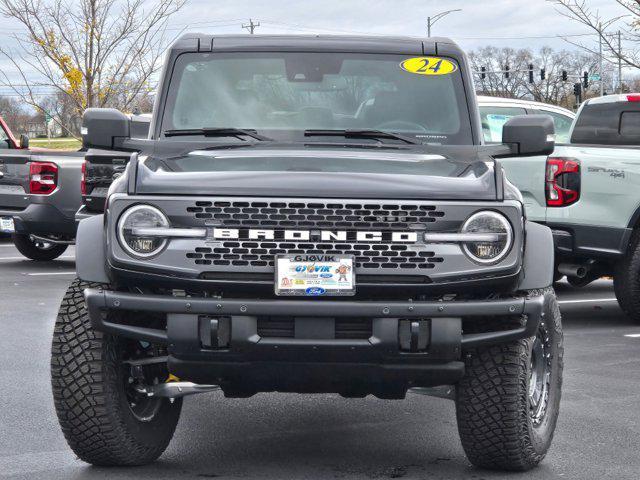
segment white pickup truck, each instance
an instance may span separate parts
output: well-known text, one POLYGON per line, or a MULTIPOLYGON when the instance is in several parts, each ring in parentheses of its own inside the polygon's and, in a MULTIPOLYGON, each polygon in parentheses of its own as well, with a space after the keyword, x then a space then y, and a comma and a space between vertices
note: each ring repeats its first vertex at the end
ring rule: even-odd
POLYGON ((545 164, 517 159, 505 159, 502 163, 508 178, 523 192, 530 192, 526 196, 529 219, 547 224, 553 231, 556 250, 557 279, 565 275, 573 286, 583 286, 604 275, 613 276, 616 296, 623 310, 636 321, 640 320, 640 94, 623 94, 590 99, 582 104, 569 134, 569 144, 557 145, 553 154, 547 158, 545 164), (543 204, 535 199, 545 199, 543 204))

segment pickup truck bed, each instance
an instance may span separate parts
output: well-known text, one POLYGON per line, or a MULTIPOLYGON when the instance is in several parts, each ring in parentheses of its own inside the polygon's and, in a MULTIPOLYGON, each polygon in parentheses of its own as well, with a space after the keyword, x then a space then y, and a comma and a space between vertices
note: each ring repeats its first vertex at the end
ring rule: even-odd
POLYGON ((554 230, 558 254, 564 257, 570 256, 572 260, 581 261, 592 259, 618 259, 626 254, 633 229, 638 219, 640 204, 640 196, 637 189, 640 182, 640 150, 636 147, 604 145, 567 145, 556 148, 553 158, 578 159, 580 167, 580 197, 578 201, 567 206, 546 208, 545 222, 554 230))
POLYGON ((553 231, 556 260, 556 279, 565 276, 573 286, 583 286, 604 275, 613 276, 616 295, 621 306, 628 315, 640 322, 640 233, 640 178, 640 94, 623 94, 591 99, 583 103, 578 112, 570 133, 570 144, 556 145, 555 152, 544 161, 534 162, 504 161, 508 177, 532 202, 526 205, 529 219, 548 225, 553 231))
POLYGON ((9 154, 0 155, 0 216, 3 220, 2 228, 5 233, 14 233, 14 241, 33 241, 35 235, 42 242, 48 239, 47 246, 51 251, 51 245, 66 245, 73 242, 76 231, 75 214, 81 202, 80 184, 82 163, 84 158, 84 152, 38 152, 26 151, 13 151, 9 154), (46 170, 38 171, 43 165, 46 170), (16 232, 11 232, 13 226, 16 232))

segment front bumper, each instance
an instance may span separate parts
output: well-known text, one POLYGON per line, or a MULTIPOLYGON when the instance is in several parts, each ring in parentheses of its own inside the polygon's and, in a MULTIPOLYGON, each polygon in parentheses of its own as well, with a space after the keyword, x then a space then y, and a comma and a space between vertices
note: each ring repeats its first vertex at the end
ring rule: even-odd
POLYGON ((87 288, 85 295, 88 312, 93 326, 96 330, 125 337, 167 345, 169 371, 180 378, 198 383, 220 384, 227 394, 240 395, 264 391, 347 392, 355 390, 380 396, 402 396, 407 388, 454 384, 464 375, 463 350, 479 346, 507 342, 534 335, 543 315, 545 299, 544 295, 495 300, 387 302, 379 301, 211 299, 136 294, 87 288), (463 323, 482 317, 509 317, 522 316, 523 320, 519 328, 478 333, 463 333, 463 323), (343 318, 370 319, 371 330, 369 338, 338 339, 329 325, 343 318), (285 338, 260 334, 259 321, 264 317, 294 318, 296 323, 295 335, 285 338), (123 319, 117 312, 136 312, 137 317, 150 312, 166 316, 166 328, 155 329, 123 319), (212 325, 220 325, 223 318, 230 329, 228 340, 221 348, 217 348, 212 325), (409 350, 403 347, 407 330, 412 342, 409 350), (411 326, 401 333, 402 325, 411 326), (420 342, 422 349, 412 349, 420 342))

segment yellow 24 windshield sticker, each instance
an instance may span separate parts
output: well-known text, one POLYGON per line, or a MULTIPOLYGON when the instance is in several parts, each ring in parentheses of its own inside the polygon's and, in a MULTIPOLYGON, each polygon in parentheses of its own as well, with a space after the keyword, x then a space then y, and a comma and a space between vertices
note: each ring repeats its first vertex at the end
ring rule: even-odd
POLYGON ((456 71, 458 67, 455 63, 444 58, 436 57, 415 57, 404 60, 400 65, 401 68, 406 71, 411 73, 425 75, 447 75, 456 71))

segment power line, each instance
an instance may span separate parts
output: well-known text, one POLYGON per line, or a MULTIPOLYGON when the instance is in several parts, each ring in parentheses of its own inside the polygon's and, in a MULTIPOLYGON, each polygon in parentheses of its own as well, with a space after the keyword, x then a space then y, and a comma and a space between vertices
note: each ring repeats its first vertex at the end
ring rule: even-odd
POLYGON ((470 40, 508 40, 531 39, 559 39, 590 36, 597 35, 597 33, 584 33, 582 34, 556 35, 525 36, 513 36, 491 37, 464 37, 456 36, 455 39, 470 40))

